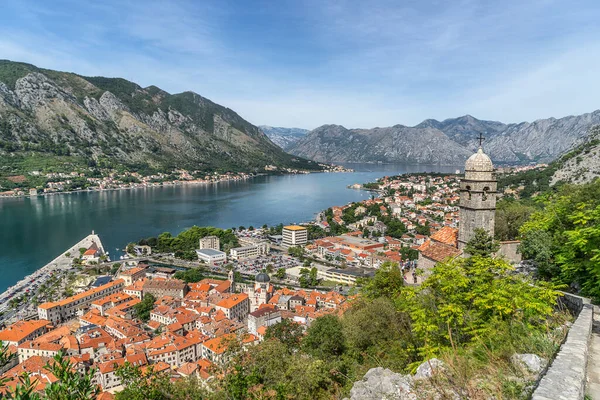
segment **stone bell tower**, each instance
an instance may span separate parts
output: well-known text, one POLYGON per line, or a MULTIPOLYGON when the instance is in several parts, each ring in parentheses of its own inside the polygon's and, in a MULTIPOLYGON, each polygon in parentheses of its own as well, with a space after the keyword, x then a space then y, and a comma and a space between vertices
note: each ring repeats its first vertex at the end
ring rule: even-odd
POLYGON ((474 234, 475 228, 484 228, 492 237, 494 234, 497 187, 497 182, 495 177, 493 164, 491 160, 483 151, 481 144, 483 139, 480 134, 480 147, 477 152, 470 157, 466 162, 465 167, 465 177, 460 181, 459 226, 458 245, 459 249, 463 250, 466 244, 470 241, 474 234))

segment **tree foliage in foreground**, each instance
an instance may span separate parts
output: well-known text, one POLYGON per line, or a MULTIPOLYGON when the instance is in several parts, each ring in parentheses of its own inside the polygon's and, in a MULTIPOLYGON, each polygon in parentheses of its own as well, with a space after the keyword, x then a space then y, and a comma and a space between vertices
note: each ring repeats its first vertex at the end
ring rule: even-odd
POLYGON ((45 365, 44 369, 56 377, 58 380, 47 385, 46 386, 43 393, 36 392, 37 380, 35 376, 24 375, 19 378, 19 382, 14 389, 10 389, 3 395, 0 398, 6 399, 23 400, 84 400, 95 399, 101 392, 100 387, 92 382, 96 370, 91 369, 82 374, 77 371, 72 363, 66 358, 64 358, 64 353, 61 352, 55 356, 45 365))
POLYGON ((479 341, 500 340, 500 333, 505 327, 508 331, 519 325, 523 325, 533 332, 547 329, 545 321, 552 315, 559 294, 552 285, 544 282, 534 282, 529 278, 513 273, 514 269, 505 260, 485 257, 463 258, 436 265, 431 276, 418 288, 408 287, 398 300, 403 308, 409 313, 411 320, 411 329, 419 343, 419 352, 425 358, 439 354, 442 350, 479 341))
POLYGON ((543 203, 545 208, 533 214, 520 230, 522 236, 521 251, 525 259, 533 259, 538 265, 540 276, 550 279, 558 283, 570 285, 573 290, 579 291, 584 295, 600 300, 600 178, 592 183, 576 186, 565 186, 556 194, 547 196, 543 203))

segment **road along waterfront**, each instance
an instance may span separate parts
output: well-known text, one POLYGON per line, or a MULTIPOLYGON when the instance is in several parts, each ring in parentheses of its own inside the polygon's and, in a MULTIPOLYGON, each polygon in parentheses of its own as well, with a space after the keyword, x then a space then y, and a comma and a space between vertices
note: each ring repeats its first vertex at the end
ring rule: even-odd
POLYGON ((23 319, 35 314, 35 307, 30 303, 26 301, 11 311, 9 305, 10 299, 21 296, 25 294, 31 296, 35 295, 39 287, 47 281, 52 276, 56 273, 69 270, 73 265, 73 260, 75 256, 79 256, 79 249, 83 248, 88 249, 94 242, 103 254, 104 248, 98 235, 93 232, 63 252, 50 262, 33 273, 23 278, 14 285, 7 288, 0 296, 0 312, 4 313, 3 319, 7 320, 12 318, 23 319))

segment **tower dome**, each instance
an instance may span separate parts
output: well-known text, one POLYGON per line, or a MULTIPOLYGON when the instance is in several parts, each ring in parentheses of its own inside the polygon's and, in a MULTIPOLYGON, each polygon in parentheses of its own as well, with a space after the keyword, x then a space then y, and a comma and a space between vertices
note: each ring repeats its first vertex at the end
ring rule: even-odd
POLYGON ((465 172, 469 171, 478 172, 493 172, 494 168, 491 159, 483 151, 482 147, 479 147, 477 152, 467 159, 465 166, 465 172))
POLYGON ((255 282, 260 283, 266 283, 270 282, 270 278, 269 275, 263 272, 260 273, 255 276, 255 282))
MULTIPOLYGON (((462 250, 473 237, 476 230, 480 228, 485 230, 489 235, 494 235, 495 217, 497 189, 497 182, 495 176, 493 164, 489 156, 484 153, 480 143, 478 151, 466 160, 464 179, 460 180, 459 227, 458 247, 462 250)), ((479 140, 483 140, 481 134, 479 140)))

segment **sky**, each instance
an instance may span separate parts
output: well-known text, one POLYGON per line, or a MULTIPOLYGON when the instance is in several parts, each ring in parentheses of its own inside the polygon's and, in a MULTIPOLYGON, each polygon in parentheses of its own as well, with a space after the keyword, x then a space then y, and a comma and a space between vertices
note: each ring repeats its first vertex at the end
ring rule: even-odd
POLYGON ((586 113, 600 108, 600 0, 376 0, 236 0, 143 1, 109 0, 97 1, 65 0, 0 0, 0 58, 31 63, 39 67, 67 71, 89 76, 123 77, 145 87, 153 84, 173 94, 190 90, 238 112, 242 117, 255 124, 312 129, 324 124, 339 124, 353 129, 400 124, 412 126, 428 118, 443 119, 469 114, 481 119, 497 120, 507 123, 586 113))

